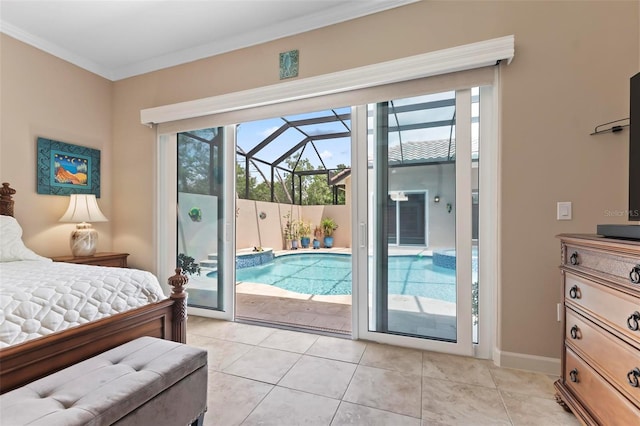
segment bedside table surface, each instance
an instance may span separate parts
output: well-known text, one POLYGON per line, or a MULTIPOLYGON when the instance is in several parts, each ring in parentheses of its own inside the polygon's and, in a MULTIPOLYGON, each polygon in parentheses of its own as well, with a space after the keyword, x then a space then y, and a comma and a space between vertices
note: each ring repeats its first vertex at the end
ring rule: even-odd
POLYGON ((110 252, 99 252, 92 256, 77 257, 71 256, 60 256, 52 257, 52 260, 56 262, 61 262, 81 264, 88 264, 102 266, 106 266, 127 267, 127 261, 128 253, 110 252))

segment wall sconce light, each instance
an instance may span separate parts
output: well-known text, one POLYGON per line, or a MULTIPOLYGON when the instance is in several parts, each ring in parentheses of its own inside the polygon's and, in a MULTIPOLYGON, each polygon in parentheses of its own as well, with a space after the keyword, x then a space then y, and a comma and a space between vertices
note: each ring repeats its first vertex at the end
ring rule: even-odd
POLYGON ((439 203, 440 201, 440 196, 438 195, 437 194, 434 198, 434 203, 439 203))
POLYGON ((89 222, 106 222, 108 220, 99 209, 96 198, 94 194, 71 194, 68 208, 64 215, 60 218, 60 222, 72 222, 77 223, 76 228, 71 234, 70 242, 72 253, 74 257, 87 256, 92 256, 95 254, 98 240, 98 234, 89 222))

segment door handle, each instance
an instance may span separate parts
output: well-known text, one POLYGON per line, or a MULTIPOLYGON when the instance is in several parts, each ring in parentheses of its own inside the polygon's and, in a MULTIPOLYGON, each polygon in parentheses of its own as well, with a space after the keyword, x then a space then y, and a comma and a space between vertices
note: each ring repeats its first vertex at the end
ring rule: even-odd
POLYGON ((367 227, 365 222, 362 222, 358 225, 360 226, 359 239, 359 244, 360 248, 366 248, 367 242, 367 227))

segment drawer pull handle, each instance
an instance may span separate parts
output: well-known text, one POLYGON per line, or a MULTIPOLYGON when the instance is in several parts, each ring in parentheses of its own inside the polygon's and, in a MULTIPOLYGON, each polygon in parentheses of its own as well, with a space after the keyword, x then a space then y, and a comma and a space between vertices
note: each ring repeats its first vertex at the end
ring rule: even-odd
POLYGON ((639 376, 640 378, 640 369, 637 367, 632 370, 628 372, 627 377, 629 384, 633 387, 640 387, 639 376))
POLYGON ((574 369, 570 371, 570 378, 571 382, 578 383, 578 371, 575 367, 574 369))
POLYGON ((571 338, 574 339, 579 339, 579 329, 577 325, 575 325, 571 328, 570 332, 571 338))
POLYGON ((573 252, 570 257, 570 264, 575 266, 579 265, 578 252, 576 251, 577 252, 573 252))
POLYGON ((630 315, 627 320, 627 324, 629 329, 632 331, 638 331, 640 328, 640 322, 639 324, 640 318, 640 312, 636 311, 630 315))
POLYGON ((631 283, 636 284, 640 284, 640 264, 632 268, 632 269, 629 274, 629 276, 631 283))
POLYGON ((579 298, 579 289, 577 285, 573 285, 575 286, 572 286, 569 292, 569 295, 571 299, 574 299, 579 298))

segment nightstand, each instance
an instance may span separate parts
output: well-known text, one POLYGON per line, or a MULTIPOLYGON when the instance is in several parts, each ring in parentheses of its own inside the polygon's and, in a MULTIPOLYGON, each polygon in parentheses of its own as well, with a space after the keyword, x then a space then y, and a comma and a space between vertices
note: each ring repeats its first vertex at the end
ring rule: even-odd
POLYGON ((61 262, 102 266, 127 268, 127 258, 130 254, 126 253, 102 252, 91 256, 83 257, 63 256, 53 257, 52 260, 56 262, 61 262))

